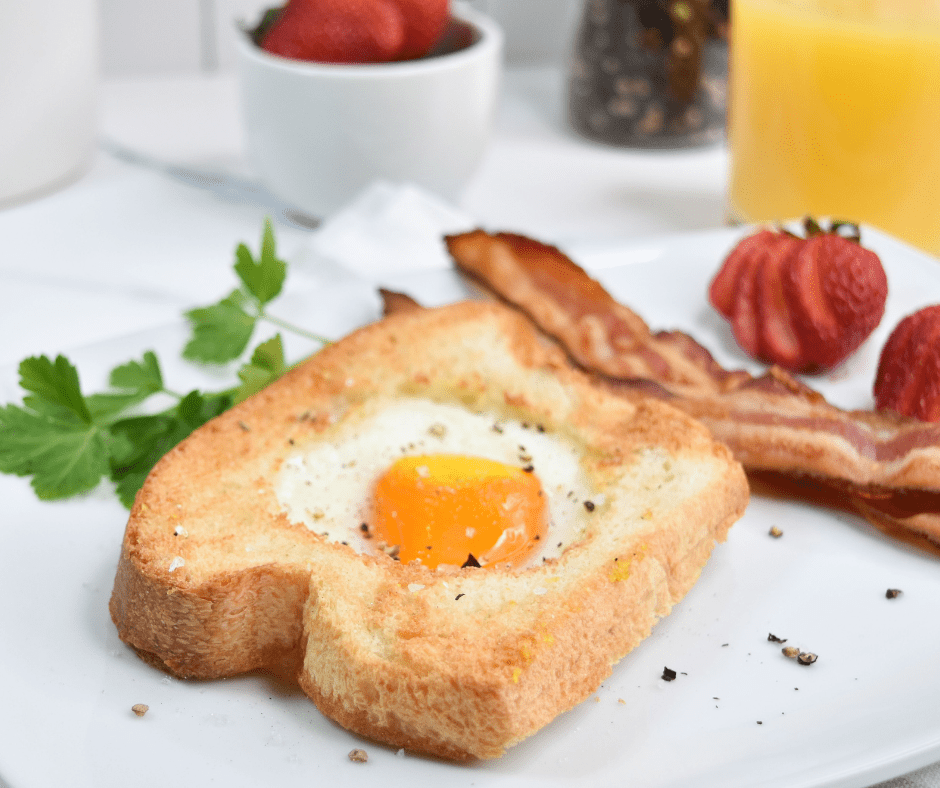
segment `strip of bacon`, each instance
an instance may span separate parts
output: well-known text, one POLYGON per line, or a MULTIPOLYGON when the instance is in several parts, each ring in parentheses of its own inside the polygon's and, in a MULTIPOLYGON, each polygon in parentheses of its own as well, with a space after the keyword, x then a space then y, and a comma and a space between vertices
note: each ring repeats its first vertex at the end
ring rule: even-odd
POLYGON ((940 549, 940 426, 881 412, 840 410, 827 402, 823 396, 775 366, 757 378, 742 370, 724 370, 709 351, 687 334, 675 331, 652 332, 640 316, 613 298, 604 288, 558 249, 520 235, 477 231, 446 237, 447 246, 459 269, 503 300, 520 309, 567 350, 574 362, 593 375, 599 383, 631 398, 652 396, 664 399, 702 421, 716 437, 726 443, 755 480, 811 500, 852 508, 881 530, 935 550, 940 549))

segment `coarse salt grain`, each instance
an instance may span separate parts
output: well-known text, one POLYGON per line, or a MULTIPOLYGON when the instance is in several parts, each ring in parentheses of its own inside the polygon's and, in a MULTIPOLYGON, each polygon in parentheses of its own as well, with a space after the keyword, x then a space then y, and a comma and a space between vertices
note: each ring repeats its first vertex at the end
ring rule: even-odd
POLYGON ((171 562, 168 569, 169 572, 173 572, 185 565, 185 560, 180 556, 176 556, 171 562))
POLYGON ((426 585, 416 583, 412 583, 408 585, 408 590, 413 593, 417 592, 424 589, 426 585))

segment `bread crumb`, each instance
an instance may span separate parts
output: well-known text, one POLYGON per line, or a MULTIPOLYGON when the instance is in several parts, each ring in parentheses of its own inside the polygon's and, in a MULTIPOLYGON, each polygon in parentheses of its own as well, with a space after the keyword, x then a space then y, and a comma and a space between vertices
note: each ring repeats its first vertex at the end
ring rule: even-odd
POLYGON ((622 705, 626 705, 626 701, 622 698, 618 698, 618 700, 617 702, 622 705))
POLYGON ((769 531, 769 535, 774 538, 780 538, 783 534, 782 530, 776 526, 772 526, 769 531))
POLYGON ((169 566, 168 571, 172 573, 185 565, 185 560, 180 556, 176 556, 171 562, 169 566))
POLYGON ((357 748, 350 751, 348 755, 349 760, 355 762, 364 763, 368 761, 368 755, 366 751, 359 748, 357 748))
POLYGON ((139 703, 132 705, 131 709, 134 714, 139 717, 143 717, 147 712, 149 710, 149 706, 145 704, 139 703))

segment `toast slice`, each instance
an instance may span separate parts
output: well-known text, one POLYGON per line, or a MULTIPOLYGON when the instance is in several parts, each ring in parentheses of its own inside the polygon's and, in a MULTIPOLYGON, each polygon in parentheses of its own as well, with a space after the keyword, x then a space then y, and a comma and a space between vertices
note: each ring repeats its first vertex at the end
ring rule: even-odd
MULTIPOLYGON (((254 397, 205 425, 168 454, 147 478, 130 515, 109 610, 122 638, 148 661, 182 677, 215 678, 302 660, 297 681, 322 712, 354 732, 390 745, 453 759, 494 758, 594 692, 617 661, 634 648, 691 588, 714 547, 747 506, 748 488, 741 468, 699 423, 659 401, 628 402, 597 389, 518 314, 498 304, 464 302, 436 309, 402 312, 367 326, 324 350, 254 397), (361 494, 320 476, 325 467, 360 468, 368 488, 370 463, 382 465, 383 440, 396 452, 418 451, 444 434, 438 419, 471 423, 568 457, 575 476, 567 493, 562 482, 543 483, 553 507, 566 500, 578 513, 564 539, 549 532, 545 549, 522 568, 428 567, 400 562, 363 533, 361 494), (414 446, 401 445, 414 410, 414 446)), ((450 430, 475 453, 479 429, 450 430)))

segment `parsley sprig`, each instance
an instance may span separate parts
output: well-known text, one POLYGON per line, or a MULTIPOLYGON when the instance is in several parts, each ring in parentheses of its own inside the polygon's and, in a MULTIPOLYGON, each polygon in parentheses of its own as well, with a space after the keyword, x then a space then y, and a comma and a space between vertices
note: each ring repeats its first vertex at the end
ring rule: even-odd
POLYGON ((238 358, 245 352, 258 321, 266 321, 315 341, 324 343, 328 340, 270 314, 265 307, 281 293, 288 265, 276 256, 275 241, 270 221, 265 223, 259 258, 255 259, 245 244, 238 244, 234 269, 242 284, 216 304, 191 310, 185 313, 192 326, 193 335, 183 351, 184 358, 205 363, 223 364, 238 358))
MULTIPOLYGON (((0 472, 31 477, 32 486, 40 500, 54 500, 72 497, 93 490, 105 478, 112 480, 121 503, 129 508, 146 476, 160 458, 199 426, 268 385, 288 369, 280 332, 257 345, 238 371, 239 383, 224 391, 179 393, 166 387, 158 358, 152 351, 110 370, 108 392, 83 395, 76 367, 62 354, 53 360, 45 356, 27 358, 19 364, 20 385, 24 392, 23 403, 0 406, 0 472), (158 395, 174 403, 160 412, 146 414, 141 406, 158 395)), ((239 286, 216 304, 186 312, 193 334, 183 350, 184 359, 210 364, 225 364, 243 357, 260 320, 321 343, 330 341, 270 314, 267 307, 282 292, 288 265, 277 257, 272 225, 266 220, 257 259, 243 243, 236 248, 234 270, 240 281, 239 286)))

